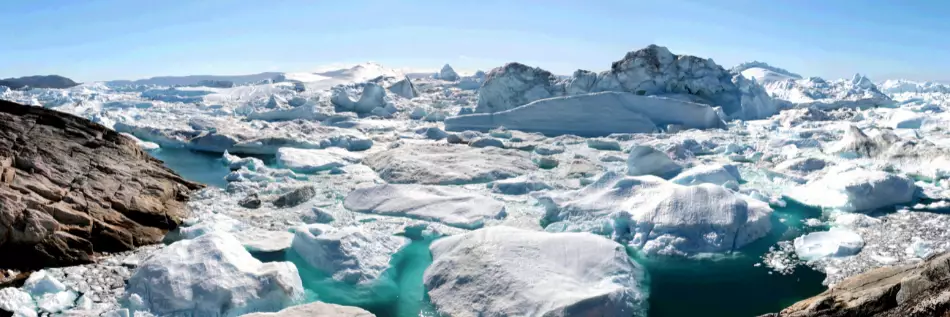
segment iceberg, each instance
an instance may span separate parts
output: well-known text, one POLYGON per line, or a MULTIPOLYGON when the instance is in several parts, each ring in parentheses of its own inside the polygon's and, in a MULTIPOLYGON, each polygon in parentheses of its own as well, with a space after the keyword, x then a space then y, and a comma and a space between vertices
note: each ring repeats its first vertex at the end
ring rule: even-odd
POLYGON ((850 230, 841 228, 832 228, 828 231, 810 233, 795 239, 794 242, 795 252, 800 259, 807 261, 811 261, 831 257, 840 257, 854 255, 861 251, 864 242, 860 235, 850 230))
POLYGON ((352 211, 390 216, 406 217, 416 219, 439 222, 447 225, 467 229, 474 229, 482 227, 487 220, 504 218, 506 216, 505 205, 501 202, 460 188, 439 186, 415 185, 387 184, 357 189, 348 194, 344 202, 344 207, 352 211))
POLYGON ((361 156, 340 148, 313 149, 279 148, 276 154, 276 158, 278 165, 299 173, 314 173, 343 167, 350 164, 357 163, 361 160, 361 156))
POLYGON ((882 208, 909 203, 914 200, 917 187, 911 179, 881 171, 871 171, 859 169, 838 173, 830 174, 801 186, 790 189, 785 195, 806 205, 852 212, 869 212, 882 208))
POLYGON ((440 313, 449 316, 646 316, 647 304, 646 277, 643 268, 631 259, 620 244, 589 233, 546 233, 500 226, 481 229, 466 234, 447 237, 436 241, 430 247, 434 262, 425 270, 424 283, 433 304, 440 313))
POLYGON ((772 210, 767 204, 742 196, 720 186, 709 184, 686 186, 673 183, 654 176, 625 176, 615 172, 607 172, 592 184, 578 190, 539 196, 538 201, 547 209, 543 222, 548 224, 546 230, 580 230, 612 235, 619 240, 629 240, 631 246, 650 254, 686 255, 700 253, 734 251, 766 235, 772 229, 770 218, 772 210))
POLYGON ((543 99, 509 110, 491 113, 479 113, 446 118, 445 123, 446 131, 462 131, 466 130, 487 131, 500 127, 527 132, 536 132, 553 136, 571 134, 586 137, 606 136, 615 133, 647 133, 654 132, 659 124, 678 124, 688 128, 707 129, 725 127, 724 123, 715 109, 706 105, 668 98, 643 96, 622 92, 601 92, 581 95, 543 99))
POLYGON ((392 255, 409 243, 409 239, 392 235, 384 232, 365 230, 360 227, 335 228, 324 224, 309 224, 294 228, 295 234, 292 244, 292 250, 310 266, 338 281, 353 284, 364 284, 376 281, 389 266, 392 255))
POLYGON ((483 148, 446 144, 403 143, 396 147, 369 155, 362 162, 378 173, 382 179, 390 183, 403 184, 435 184, 444 185, 482 183, 519 176, 536 169, 528 155, 520 151, 488 147, 483 148))
POLYGON ((157 252, 143 262, 129 279, 123 301, 132 311, 143 311, 158 315, 187 314, 191 316, 237 316, 247 313, 263 311, 276 311, 292 305, 303 298, 303 286, 296 267, 290 262, 276 262, 262 263, 248 253, 237 238, 227 233, 214 232, 194 239, 176 242, 157 252))

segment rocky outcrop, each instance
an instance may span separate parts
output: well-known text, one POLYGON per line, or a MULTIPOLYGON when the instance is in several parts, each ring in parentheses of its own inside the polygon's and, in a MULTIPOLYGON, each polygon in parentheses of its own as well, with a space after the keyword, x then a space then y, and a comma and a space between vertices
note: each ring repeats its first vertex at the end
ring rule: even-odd
POLYGON ((70 88, 79 85, 79 84, 68 78, 56 75, 49 75, 45 76, 29 76, 17 78, 9 78, 0 80, 0 86, 5 86, 14 89, 18 89, 26 87, 35 88, 70 88))
POLYGON ((159 243, 167 231, 176 228, 185 212, 185 205, 189 192, 204 187, 185 180, 140 149, 134 140, 85 119, 47 109, 0 101, 0 268, 30 268, 71 265, 90 262, 97 253, 125 251, 142 245, 159 243))
POLYGON ((643 49, 627 53, 624 58, 613 63, 611 69, 598 73, 579 69, 569 79, 561 80, 547 71, 515 63, 510 63, 489 73, 479 92, 479 102, 475 112, 499 112, 520 106, 541 99, 569 95, 578 95, 600 92, 625 92, 640 95, 664 96, 692 102, 722 107, 723 112, 730 117, 741 119, 758 119, 775 114, 778 110, 777 104, 771 99, 760 85, 739 75, 734 75, 710 59, 693 56, 672 54, 666 47, 651 45, 643 49))
POLYGON ((932 257, 921 264, 876 269, 847 279, 821 294, 794 304, 778 313, 765 315, 761 317, 834 317, 857 316, 900 317, 950 316, 950 252, 932 257))

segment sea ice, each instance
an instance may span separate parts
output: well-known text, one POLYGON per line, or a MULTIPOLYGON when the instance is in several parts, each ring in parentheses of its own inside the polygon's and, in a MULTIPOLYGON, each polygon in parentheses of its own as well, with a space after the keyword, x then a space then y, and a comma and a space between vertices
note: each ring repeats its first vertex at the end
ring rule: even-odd
POLYGON ((338 228, 323 224, 310 224, 294 228, 295 234, 292 244, 292 250, 314 269, 330 276, 335 280, 352 284, 361 284, 370 283, 378 279, 389 266, 392 255, 409 243, 409 239, 392 235, 386 232, 364 230, 363 228, 354 226, 338 228))
POLYGON ((482 183, 519 176, 537 169, 525 152, 489 147, 483 148, 455 145, 410 143, 397 143, 398 146, 367 156, 362 162, 377 172, 383 180, 392 183, 441 184, 439 185, 482 183))
POLYGON ((806 261, 810 261, 828 257, 840 257, 854 255, 861 251, 864 242, 860 235, 850 230, 836 227, 828 231, 818 232, 813 232, 797 238, 794 241, 795 251, 799 258, 806 261))
POLYGON ((230 234, 214 232, 194 239, 176 242, 157 252, 143 262, 128 281, 124 301, 133 311, 146 311, 158 315, 188 314, 194 316, 238 316, 246 313, 262 311, 277 311, 302 299, 303 287, 296 267, 290 262, 276 262, 262 263, 250 255, 236 238, 230 234))
POLYGON ((339 148, 313 149, 279 148, 276 155, 276 159, 279 165, 299 173, 314 173, 339 168, 352 163, 358 163, 361 159, 360 155, 339 148))
POLYGON ((352 211, 433 221, 456 227, 468 229, 474 229, 482 227, 487 220, 504 218, 506 214, 504 203, 457 187, 398 184, 385 184, 377 186, 357 189, 348 194, 344 202, 344 207, 352 211))
POLYGON ((546 233, 499 226, 481 229, 466 234, 447 237, 436 241, 430 247, 434 262, 425 270, 424 283, 433 304, 440 313, 451 316, 465 317, 484 316, 646 316, 647 285, 644 270, 628 256, 622 245, 604 238, 587 233, 546 233))
POLYGON ((552 187, 542 180, 536 177, 528 176, 520 176, 518 177, 495 181, 488 184, 488 186, 494 192, 507 195, 522 195, 537 191, 551 189, 552 187))
POLYGON ((734 165, 729 165, 712 164, 708 165, 701 165, 687 169, 669 181, 682 185, 695 185, 705 183, 719 185, 723 185, 732 182, 739 182, 741 179, 738 168, 734 165))
POLYGON ((667 179, 674 177, 682 171, 682 167, 672 160, 668 155, 657 150, 650 146, 640 145, 631 149, 627 160, 627 175, 635 176, 644 175, 652 175, 667 179))
POLYGON ((8 287, 0 289, 0 310, 10 313, 15 317, 37 317, 36 305, 29 293, 14 287, 8 287))

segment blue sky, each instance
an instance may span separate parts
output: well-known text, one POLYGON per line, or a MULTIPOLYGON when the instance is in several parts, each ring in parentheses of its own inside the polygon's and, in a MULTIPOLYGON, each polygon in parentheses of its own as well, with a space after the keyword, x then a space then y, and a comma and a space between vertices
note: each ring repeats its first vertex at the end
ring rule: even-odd
POLYGON ((243 74, 270 71, 309 71, 326 64, 375 61, 387 66, 436 69, 446 62, 460 69, 490 69, 512 60, 567 75, 576 69, 604 70, 626 53, 653 43, 669 47, 675 53, 709 57, 728 68, 742 61, 759 60, 808 76, 849 77, 856 72, 866 73, 871 79, 904 78, 919 80, 950 80, 950 19, 945 18, 950 1, 817 0, 779 1, 749 0, 665 0, 661 1, 609 0, 490 0, 468 1, 358 0, 336 1, 310 0, 81 0, 6 0, 0 14, 0 78, 36 74, 59 74, 81 81, 141 78, 162 75, 213 74, 243 74))

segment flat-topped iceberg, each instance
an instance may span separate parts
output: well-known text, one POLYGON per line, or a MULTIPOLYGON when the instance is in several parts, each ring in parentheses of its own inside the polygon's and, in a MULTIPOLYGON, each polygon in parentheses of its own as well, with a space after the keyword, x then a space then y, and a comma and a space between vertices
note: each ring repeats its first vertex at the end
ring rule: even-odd
POLYGON ((434 261, 425 272, 424 283, 433 304, 439 312, 447 316, 527 316, 531 317, 554 316, 647 316, 647 288, 644 270, 628 256, 622 245, 590 233, 546 233, 500 226, 481 229, 466 234, 447 237, 436 241, 429 247, 434 261))
POLYGON ((670 98, 641 96, 633 93, 619 92, 601 92, 581 95, 543 99, 518 107, 500 112, 464 115, 446 119, 445 123, 447 131, 460 131, 469 130, 486 131, 500 127, 528 132, 537 132, 549 135, 559 135, 570 134, 587 137, 604 136, 615 133, 647 133, 655 131, 658 125, 676 124, 688 128, 707 129, 725 127, 723 121, 715 109, 706 105, 670 98))
POLYGON ((385 184, 377 186, 363 188, 355 190, 347 195, 343 205, 348 209, 359 212, 391 216, 397 216, 437 222, 452 226, 469 229, 475 229, 483 226, 486 220, 503 218, 506 214, 505 206, 502 202, 455 187, 416 185, 385 184))

